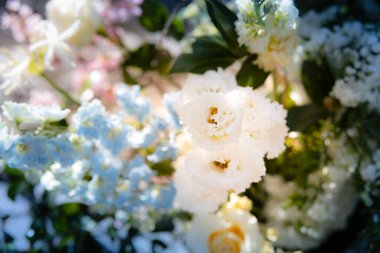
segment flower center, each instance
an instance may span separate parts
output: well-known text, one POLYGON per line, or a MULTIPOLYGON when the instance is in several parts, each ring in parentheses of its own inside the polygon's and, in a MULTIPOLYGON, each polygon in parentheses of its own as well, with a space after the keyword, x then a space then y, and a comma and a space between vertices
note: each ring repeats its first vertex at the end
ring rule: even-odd
POLYGON ((234 225, 228 228, 217 230, 210 234, 208 242, 209 242, 209 252, 212 253, 240 253, 242 248, 242 244, 244 243, 244 233, 238 226, 234 225))
POLYGON ((222 161, 224 162, 214 161, 212 163, 214 167, 217 171, 223 172, 228 169, 228 168, 230 161, 229 159, 227 160, 222 161))
POLYGON ((18 144, 16 148, 19 153, 26 153, 28 150, 28 146, 24 144, 18 144))
POLYGON ((212 108, 209 108, 210 113, 209 117, 207 121, 208 121, 208 123, 217 125, 218 124, 214 117, 212 117, 218 113, 218 108, 214 107, 210 107, 212 108))

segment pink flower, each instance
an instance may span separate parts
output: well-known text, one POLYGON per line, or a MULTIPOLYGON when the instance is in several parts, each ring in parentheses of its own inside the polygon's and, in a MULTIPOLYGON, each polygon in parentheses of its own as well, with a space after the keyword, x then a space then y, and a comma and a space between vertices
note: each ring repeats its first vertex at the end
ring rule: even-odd
POLYGON ((13 38, 18 42, 22 43, 23 42, 28 42, 35 26, 43 19, 39 14, 33 13, 33 11, 28 5, 24 4, 17 0, 7 1, 6 10, 7 8, 8 12, 3 14, 1 21, 1 29, 9 29, 12 33, 13 38))

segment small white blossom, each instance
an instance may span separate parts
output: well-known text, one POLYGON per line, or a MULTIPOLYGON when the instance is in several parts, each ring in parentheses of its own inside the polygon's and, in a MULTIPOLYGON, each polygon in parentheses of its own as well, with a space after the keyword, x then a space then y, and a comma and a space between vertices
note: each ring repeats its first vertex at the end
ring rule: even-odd
POLYGON ((66 61, 73 65, 74 64, 72 58, 70 54, 71 50, 70 46, 68 45, 66 41, 79 31, 80 22, 76 21, 69 26, 66 30, 60 32, 54 24, 46 20, 39 23, 36 28, 36 36, 41 39, 32 44, 29 49, 33 53, 40 54, 41 52, 44 56, 44 64, 46 68, 50 69, 54 69, 54 57, 58 56, 62 60, 66 61))
POLYGON ((273 70, 278 66, 284 67, 290 62, 292 54, 296 44, 296 20, 298 16, 298 11, 293 4, 293 0, 268 0, 256 5, 254 1, 246 0, 235 0, 239 10, 238 20, 235 25, 239 36, 238 41, 241 46, 247 46, 250 52, 258 55, 256 62, 260 67, 267 71, 273 70))

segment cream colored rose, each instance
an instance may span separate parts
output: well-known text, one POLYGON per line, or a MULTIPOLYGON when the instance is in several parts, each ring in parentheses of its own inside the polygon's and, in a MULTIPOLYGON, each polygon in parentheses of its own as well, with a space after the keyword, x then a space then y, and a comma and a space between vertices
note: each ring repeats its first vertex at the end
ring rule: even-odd
POLYGON ((86 44, 90 42, 97 29, 100 25, 100 15, 96 8, 97 0, 50 0, 46 6, 46 11, 47 17, 57 28, 60 32, 64 31, 73 24, 76 20, 80 20, 80 26, 76 32, 68 41, 71 45, 81 46, 86 44))

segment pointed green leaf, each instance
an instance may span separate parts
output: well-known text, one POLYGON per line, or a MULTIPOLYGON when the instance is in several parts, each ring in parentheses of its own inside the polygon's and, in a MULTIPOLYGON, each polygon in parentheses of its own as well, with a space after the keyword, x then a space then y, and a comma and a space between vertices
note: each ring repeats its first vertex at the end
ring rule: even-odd
POLYGON ((325 97, 328 96, 335 82, 334 77, 330 70, 326 61, 322 59, 322 60, 318 61, 314 61, 308 60, 304 61, 302 65, 301 74, 303 84, 307 93, 313 102, 317 103, 322 104, 325 97))
POLYGON ((325 109, 321 106, 317 104, 309 104, 311 105, 306 105, 298 107, 294 107, 289 109, 287 119, 287 124, 289 128, 290 131, 297 131, 301 132, 305 130, 310 126, 316 123, 321 119, 327 116, 327 113, 325 109))
POLYGON ((221 1, 217 0, 206 0, 206 5, 208 13, 213 23, 219 31, 222 36, 227 43, 231 48, 236 49, 240 47, 237 40, 238 36, 235 27, 235 23, 238 19, 235 13, 226 7, 221 1))
POLYGON ((247 87, 253 87, 254 89, 259 87, 264 83, 267 78, 270 72, 266 72, 253 63, 253 60, 257 57, 248 57, 243 63, 241 68, 237 75, 237 81, 240 86, 247 87))
POLYGON ((192 46, 192 53, 186 54, 181 55, 176 61, 171 71, 173 73, 180 73, 185 72, 198 73, 198 74, 206 72, 207 70, 216 69, 219 67, 225 68, 232 64, 232 63, 238 59, 238 57, 232 53, 224 41, 217 37, 213 36, 206 36, 202 37, 199 37, 192 46))

